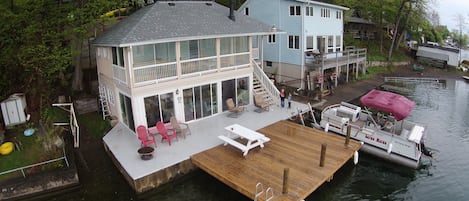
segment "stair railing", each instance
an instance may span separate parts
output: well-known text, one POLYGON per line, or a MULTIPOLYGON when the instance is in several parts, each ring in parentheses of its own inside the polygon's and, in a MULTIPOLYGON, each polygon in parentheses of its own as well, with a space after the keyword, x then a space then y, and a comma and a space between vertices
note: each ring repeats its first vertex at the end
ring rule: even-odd
POLYGON ((256 61, 252 60, 251 62, 253 66, 254 77, 255 76, 256 76, 261 84, 266 90, 272 98, 274 101, 276 105, 280 105, 280 92, 274 84, 270 79, 263 71, 259 66, 256 61))

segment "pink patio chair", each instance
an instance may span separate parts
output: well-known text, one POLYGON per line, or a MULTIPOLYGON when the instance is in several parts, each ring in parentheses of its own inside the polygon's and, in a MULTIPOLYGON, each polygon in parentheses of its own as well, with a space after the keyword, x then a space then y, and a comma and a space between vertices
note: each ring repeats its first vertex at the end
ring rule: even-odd
POLYGON ((157 129, 159 133, 162 137, 162 141, 161 139, 162 143, 164 139, 168 140, 168 144, 171 145, 171 141, 174 137, 175 138, 178 140, 177 134, 175 130, 175 129, 171 128, 173 129, 167 130, 167 129, 162 121, 158 121, 156 125, 157 129), (171 132, 168 132, 169 131, 171 132))
POLYGON ((152 135, 149 133, 146 127, 147 126, 139 125, 137 128, 137 132, 138 138, 141 142, 141 146, 146 147, 149 145, 154 144, 155 148, 156 146, 156 140, 154 135, 152 135), (150 134, 151 136, 150 138, 150 134))

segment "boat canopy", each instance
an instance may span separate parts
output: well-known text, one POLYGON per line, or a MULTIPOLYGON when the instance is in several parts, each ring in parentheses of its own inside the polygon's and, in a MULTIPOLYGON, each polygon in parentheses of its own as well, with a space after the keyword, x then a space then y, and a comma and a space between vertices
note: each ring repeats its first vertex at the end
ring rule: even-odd
POLYGON ((360 98, 360 101, 364 106, 376 109, 381 111, 388 112, 393 116, 399 121, 407 117, 411 112, 415 106, 415 102, 412 101, 401 95, 390 92, 382 91, 373 89, 365 95, 360 98))

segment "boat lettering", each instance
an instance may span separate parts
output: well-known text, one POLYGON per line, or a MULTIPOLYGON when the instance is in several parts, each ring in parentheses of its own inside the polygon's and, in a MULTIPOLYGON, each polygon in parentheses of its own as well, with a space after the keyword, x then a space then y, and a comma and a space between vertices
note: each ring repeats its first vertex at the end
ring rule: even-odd
POLYGON ((387 143, 387 142, 378 138, 375 140, 379 143, 386 145, 387 143))
POLYGON ((367 134, 366 136, 365 134, 365 138, 369 139, 374 141, 375 140, 374 137, 371 136, 367 134))
POLYGON ((373 136, 369 135, 365 135, 365 138, 370 140, 375 141, 382 144, 386 145, 388 143, 386 141, 378 138, 374 138, 373 136))

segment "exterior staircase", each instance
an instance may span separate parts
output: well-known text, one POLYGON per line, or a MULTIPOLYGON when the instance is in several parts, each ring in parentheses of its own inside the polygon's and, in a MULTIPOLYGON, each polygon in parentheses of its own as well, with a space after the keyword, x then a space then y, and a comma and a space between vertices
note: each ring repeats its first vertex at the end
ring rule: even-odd
POLYGON ((264 98, 264 102, 269 104, 269 106, 279 106, 280 104, 280 93, 279 91, 274 84, 270 79, 263 71, 257 62, 253 60, 252 62, 254 71, 253 82, 253 95, 260 95, 264 98))
POLYGON ((259 95, 263 97, 264 101, 264 102, 269 104, 269 106, 273 106, 277 104, 276 103, 274 99, 266 89, 261 83, 257 77, 255 75, 253 78, 253 89, 254 95, 259 95))

